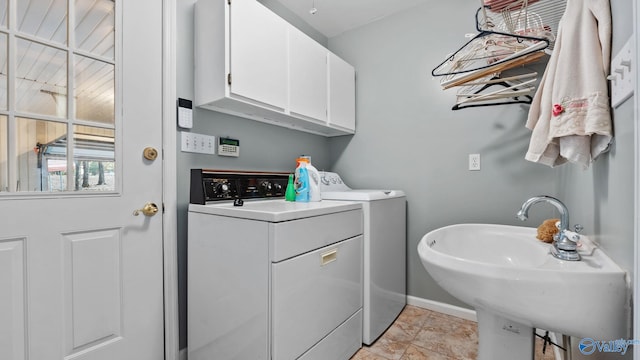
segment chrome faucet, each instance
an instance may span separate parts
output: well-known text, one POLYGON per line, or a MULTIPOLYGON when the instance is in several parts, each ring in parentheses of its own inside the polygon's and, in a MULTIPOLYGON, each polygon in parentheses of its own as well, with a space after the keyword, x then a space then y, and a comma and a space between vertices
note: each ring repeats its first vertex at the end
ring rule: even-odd
POLYGON ((520 220, 524 221, 528 219, 528 214, 529 208, 535 204, 542 202, 546 202, 556 207, 561 215, 559 228, 559 232, 554 235, 554 240, 552 246, 551 254, 558 259, 570 261, 580 261, 580 256, 577 251, 577 241, 580 237, 574 233, 572 236, 568 236, 571 232, 568 231, 569 223, 569 213, 567 207, 559 200, 553 197, 543 195, 533 197, 524 202, 517 216, 520 220))

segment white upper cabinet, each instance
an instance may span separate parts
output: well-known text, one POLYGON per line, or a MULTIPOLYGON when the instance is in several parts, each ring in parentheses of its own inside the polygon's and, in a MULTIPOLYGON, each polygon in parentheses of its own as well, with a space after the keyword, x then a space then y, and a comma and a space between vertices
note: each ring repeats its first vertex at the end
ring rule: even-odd
POLYGON ((243 97, 282 109, 287 108, 287 33, 289 24, 256 1, 237 0, 232 2, 231 11, 230 49, 229 49, 231 81, 230 88, 232 94, 243 97))
POLYGON ((353 68, 318 43, 255 0, 198 0, 195 9, 195 74, 195 105, 201 107, 328 137, 355 133, 355 80, 353 68), (337 63, 332 70, 330 62, 337 63))
POLYGON ((292 27, 289 34, 289 72, 290 105, 289 109, 291 114, 296 114, 325 122, 327 119, 327 89, 328 85, 327 74, 327 58, 328 50, 297 29, 292 27))
POLYGON ((328 123, 333 126, 340 127, 346 130, 355 131, 355 68, 334 54, 330 52, 328 58, 329 82, 328 123))

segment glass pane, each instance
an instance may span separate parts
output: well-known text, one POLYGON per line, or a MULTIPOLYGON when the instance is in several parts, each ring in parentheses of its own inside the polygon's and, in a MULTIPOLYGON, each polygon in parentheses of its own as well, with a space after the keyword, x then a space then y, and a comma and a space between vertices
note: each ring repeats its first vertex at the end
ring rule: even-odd
POLYGON ((115 35, 115 0, 76 0, 75 5, 76 12, 75 16, 76 22, 75 30, 76 48, 80 49, 84 51, 110 59, 114 59, 115 55, 115 35))
POLYGON ((3 33, 0 33, 0 110, 7 110, 7 88, 8 84, 7 79, 7 35, 3 33))
POLYGON ((9 190, 8 185, 8 161, 7 163, 8 155, 7 120, 7 116, 0 116, 0 192, 5 192, 9 190))
POLYGON ((115 191, 115 155, 114 146, 115 134, 114 130, 87 126, 76 125, 74 128, 74 180, 75 178, 74 190, 79 191, 83 190, 96 191, 115 191))
POLYGON ((75 58, 75 67, 76 71, 75 80, 76 118, 86 120, 109 124, 114 124, 115 118, 115 108, 114 104, 115 92, 115 69, 114 65, 100 61, 77 55, 75 58))
POLYGON ((7 18, 8 14, 7 9, 7 0, 0 0, 0 26, 4 28, 8 27, 7 26, 7 18))
POLYGON ((62 44, 67 44, 67 0, 17 0, 17 17, 18 31, 54 42, 62 44))
POLYGON ((67 114, 67 69, 66 52, 37 43, 19 39, 17 42, 18 48, 16 79, 16 109, 19 111, 65 118, 67 114))
POLYGON ((17 158, 18 182, 17 187, 18 191, 42 192, 66 191, 67 155, 67 125, 63 123, 22 118, 17 118, 17 158))

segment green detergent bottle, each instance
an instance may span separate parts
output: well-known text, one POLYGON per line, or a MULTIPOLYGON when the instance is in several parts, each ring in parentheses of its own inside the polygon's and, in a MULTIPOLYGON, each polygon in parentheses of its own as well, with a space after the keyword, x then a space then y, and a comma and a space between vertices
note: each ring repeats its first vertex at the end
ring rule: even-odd
POLYGON ((296 193, 295 194, 294 176, 293 174, 289 174, 288 182, 285 193, 285 200, 288 201, 295 201, 296 193))

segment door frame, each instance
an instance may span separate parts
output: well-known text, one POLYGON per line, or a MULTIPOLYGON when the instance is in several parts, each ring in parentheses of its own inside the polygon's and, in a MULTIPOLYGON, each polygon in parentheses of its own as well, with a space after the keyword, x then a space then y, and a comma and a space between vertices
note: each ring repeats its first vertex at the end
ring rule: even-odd
POLYGON ((177 114, 175 102, 176 96, 176 66, 177 62, 176 39, 176 0, 163 0, 162 66, 163 78, 162 95, 163 99, 162 120, 162 131, 163 135, 162 144, 163 174, 162 178, 163 186, 163 256, 164 308, 165 360, 179 360, 179 326, 177 256, 177 186, 176 119, 177 114))
MULTIPOLYGON (((638 22, 640 19, 640 7, 635 0, 633 3, 633 24, 635 24, 632 34, 635 44, 635 57, 634 61, 635 71, 634 98, 634 187, 634 245, 635 249, 633 279, 631 283, 633 295, 632 306, 633 318, 632 323, 633 334, 636 339, 640 338, 640 287, 637 282, 640 278, 640 94, 638 84, 640 84, 640 72, 636 62, 640 57, 640 25, 638 22)), ((640 346, 634 346, 633 353, 635 359, 640 359, 640 346)))

